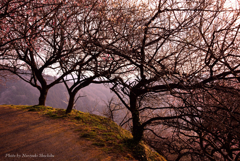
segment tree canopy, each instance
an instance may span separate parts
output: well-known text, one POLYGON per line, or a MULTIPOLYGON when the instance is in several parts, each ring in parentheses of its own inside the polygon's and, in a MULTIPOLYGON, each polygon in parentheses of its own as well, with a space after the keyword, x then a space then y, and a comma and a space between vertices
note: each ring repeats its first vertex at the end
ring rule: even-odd
POLYGON ((240 14, 239 7, 232 7, 228 5, 229 1, 205 0, 190 1, 182 0, 155 0, 150 2, 121 0, 122 1, 106 0, 96 0, 86 1, 82 0, 66 1, 45 1, 41 3, 34 1, 22 1, 18 3, 12 0, 7 0, 1 5, 1 31, 6 33, 2 35, 0 49, 1 70, 7 70, 17 75, 40 91, 39 104, 44 105, 48 89, 60 82, 64 82, 70 95, 69 106, 67 112, 71 112, 76 92, 91 83, 110 83, 110 88, 118 97, 122 103, 131 113, 131 126, 134 142, 139 143, 143 138, 145 132, 149 132, 163 139, 154 128, 166 127, 172 133, 172 137, 177 140, 176 144, 185 146, 178 134, 184 135, 184 139, 191 144, 192 139, 199 151, 194 150, 187 145, 181 149, 184 153, 177 151, 179 161, 183 157, 193 157, 202 156, 207 160, 237 160, 239 156, 239 135, 234 133, 234 137, 225 130, 213 128, 208 124, 209 118, 214 124, 220 121, 218 115, 224 113, 223 109, 227 110, 226 118, 229 122, 222 127, 240 127, 238 118, 239 112, 237 105, 225 104, 223 98, 238 97, 240 66, 239 52, 240 28, 240 14), (46 80, 44 74, 55 73, 57 78, 50 83, 46 80), (74 81, 72 87, 68 86, 67 81, 74 81), (212 112, 213 117, 208 116, 212 112), (174 133, 175 129, 179 133, 174 133), (227 141, 231 140, 231 145, 227 141))

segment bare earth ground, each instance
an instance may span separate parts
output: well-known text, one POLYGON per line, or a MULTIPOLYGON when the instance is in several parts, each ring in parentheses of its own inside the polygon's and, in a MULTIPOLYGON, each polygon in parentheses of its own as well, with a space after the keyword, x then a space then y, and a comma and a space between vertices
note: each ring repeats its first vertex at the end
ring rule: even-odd
POLYGON ((80 138, 79 134, 74 131, 74 127, 73 123, 62 120, 61 121, 52 119, 42 115, 40 115, 35 112, 29 112, 21 110, 11 108, 7 107, 1 107, 0 110, 0 160, 12 161, 31 160, 38 160, 65 161, 69 160, 80 161, 93 161, 124 160, 124 157, 116 154, 108 154, 101 150, 97 147, 91 144, 91 142, 80 138))

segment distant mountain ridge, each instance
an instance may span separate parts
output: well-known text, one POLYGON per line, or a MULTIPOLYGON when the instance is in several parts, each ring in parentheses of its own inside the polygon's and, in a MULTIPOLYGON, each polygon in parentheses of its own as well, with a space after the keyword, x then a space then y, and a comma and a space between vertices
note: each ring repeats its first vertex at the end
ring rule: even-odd
MULTIPOLYGON (((4 104, 25 105, 33 105, 38 104, 39 91, 33 87, 29 84, 19 79, 13 79, 6 82, 5 85, 0 84, 0 104, 4 104)), ((80 95, 79 99, 77 100, 75 108, 78 110, 85 112, 90 112, 98 115, 102 115, 103 110, 106 106, 105 102, 109 102, 108 101, 114 94, 110 90, 110 89, 101 84, 92 84, 80 90, 76 96, 76 99, 80 95)), ((66 109, 68 101, 68 93, 64 84, 60 83, 50 88, 46 101, 46 105, 52 107, 66 109)), ((48 80, 55 79, 49 76, 48 80)))

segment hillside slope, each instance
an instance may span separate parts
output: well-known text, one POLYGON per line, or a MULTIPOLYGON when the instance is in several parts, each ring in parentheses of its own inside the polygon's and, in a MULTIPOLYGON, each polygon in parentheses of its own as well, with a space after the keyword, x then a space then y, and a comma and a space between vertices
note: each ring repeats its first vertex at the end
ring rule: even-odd
POLYGON ((113 122, 106 118, 77 111, 73 111, 73 113, 66 115, 64 113, 65 111, 61 109, 56 109, 44 106, 24 106, 2 105, 0 107, 0 143, 1 141, 0 150, 0 160, 42 160, 47 158, 51 160, 82 160, 86 161, 111 160, 158 160, 164 161, 165 159, 155 152, 152 151, 143 143, 137 147, 131 143, 131 134, 127 131, 122 129, 113 122))

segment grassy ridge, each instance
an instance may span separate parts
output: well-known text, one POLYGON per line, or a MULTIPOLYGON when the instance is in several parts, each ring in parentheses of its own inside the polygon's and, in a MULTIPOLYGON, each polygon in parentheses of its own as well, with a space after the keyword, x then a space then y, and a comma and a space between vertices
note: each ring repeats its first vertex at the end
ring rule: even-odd
POLYGON ((120 127, 115 123, 109 119, 104 117, 82 112, 80 111, 74 110, 69 114, 65 114, 65 109, 58 109, 47 106, 38 106, 16 105, 3 105, 8 107, 20 109, 28 111, 34 111, 40 114, 45 115, 54 119, 62 119, 67 120, 73 122, 75 131, 79 133, 80 137, 88 140, 92 142, 92 144, 98 146, 104 151, 108 153, 114 153, 121 154, 126 157, 126 160, 131 160, 135 159, 139 160, 166 161, 162 156, 155 152, 151 150, 147 145, 142 142, 136 146, 132 140, 132 136, 130 132, 120 127))

